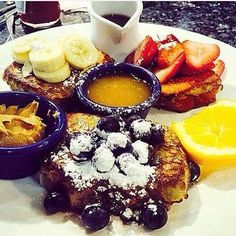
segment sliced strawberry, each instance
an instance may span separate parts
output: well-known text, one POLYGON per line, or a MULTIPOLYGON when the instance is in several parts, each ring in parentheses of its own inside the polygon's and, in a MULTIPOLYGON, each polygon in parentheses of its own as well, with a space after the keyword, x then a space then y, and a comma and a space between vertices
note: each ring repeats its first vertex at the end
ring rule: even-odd
POLYGON ((220 77, 223 73, 225 69, 225 63, 221 60, 217 60, 215 63, 215 67, 213 69, 214 72, 220 77))
POLYGON ((182 43, 175 42, 171 42, 160 46, 159 48, 159 52, 157 58, 157 63, 158 67, 163 68, 165 68, 169 66, 175 62, 173 61, 177 61, 176 60, 180 55, 185 53, 183 48, 181 44, 182 43))
POLYGON ((156 75, 160 82, 162 84, 171 78, 173 78, 177 73, 182 64, 185 60, 185 54, 181 54, 174 62, 173 64, 168 67, 164 69, 162 69, 158 68, 154 69, 155 76, 156 75))
POLYGON ((215 44, 208 44, 196 42, 194 41, 187 40, 182 43, 182 44, 184 48, 186 56, 186 64, 190 67, 194 69, 201 69, 207 66, 215 61, 218 57, 220 53, 220 48, 215 44))
POLYGON ((155 42, 152 38, 151 36, 146 36, 144 40, 139 44, 137 48, 126 57, 125 62, 135 64, 141 66, 146 67, 151 64, 156 56, 157 56, 158 50, 157 46, 155 42))
POLYGON ((156 56, 158 52, 158 50, 157 46, 155 42, 152 38, 151 36, 146 36, 145 38, 139 45, 135 51, 133 61, 133 63, 138 65, 141 66, 147 66, 153 61, 156 56))
POLYGON ((185 76, 189 76, 193 75, 209 70, 213 69, 215 66, 215 64, 213 63, 211 63, 204 67, 200 69, 195 69, 189 66, 185 63, 183 63, 179 70, 178 75, 185 76))

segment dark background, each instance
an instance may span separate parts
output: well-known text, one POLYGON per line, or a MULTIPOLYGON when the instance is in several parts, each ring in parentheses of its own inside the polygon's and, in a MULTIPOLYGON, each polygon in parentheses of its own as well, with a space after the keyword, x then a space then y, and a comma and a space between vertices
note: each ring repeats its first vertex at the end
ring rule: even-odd
MULTIPOLYGON (((141 18, 141 22, 156 23, 175 27, 184 29, 203 34, 222 41, 236 47, 236 2, 191 2, 181 1, 177 2, 153 1, 148 2, 144 2, 144 9, 141 18)), ((61 21, 63 25, 85 22, 89 22, 89 17, 87 13, 76 13, 68 14, 62 13, 61 17, 61 21)), ((4 24, 0 28, 0 44, 4 43, 8 36, 8 32, 4 24)), ((16 34, 19 36, 25 34, 18 20, 16 23, 16 34)), ((6 3, 0 2, 0 8, 6 3)))

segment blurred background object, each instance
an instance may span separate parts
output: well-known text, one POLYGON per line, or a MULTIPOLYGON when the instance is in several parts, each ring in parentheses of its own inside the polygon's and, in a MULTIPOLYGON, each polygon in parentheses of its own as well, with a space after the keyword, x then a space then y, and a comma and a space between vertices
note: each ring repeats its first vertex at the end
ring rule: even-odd
POLYGON ((16 6, 17 12, 20 18, 21 22, 24 26, 29 27, 36 29, 41 29, 48 28, 54 25, 59 21, 60 15, 60 5, 58 1, 16 1, 16 6))

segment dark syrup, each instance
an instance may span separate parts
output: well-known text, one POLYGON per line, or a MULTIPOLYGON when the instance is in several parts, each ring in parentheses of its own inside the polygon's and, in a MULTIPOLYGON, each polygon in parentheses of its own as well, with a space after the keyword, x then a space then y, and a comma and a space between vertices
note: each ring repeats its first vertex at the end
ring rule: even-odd
POLYGON ((125 15, 119 14, 105 14, 107 15, 102 15, 102 17, 106 19, 115 23, 116 24, 120 25, 122 28, 129 20, 131 18, 125 15))

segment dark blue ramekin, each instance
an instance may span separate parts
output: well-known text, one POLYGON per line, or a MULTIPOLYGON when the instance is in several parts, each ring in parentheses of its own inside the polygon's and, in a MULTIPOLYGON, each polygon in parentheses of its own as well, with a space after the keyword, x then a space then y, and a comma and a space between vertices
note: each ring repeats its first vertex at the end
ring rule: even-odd
POLYGON ((146 116, 151 106, 159 99, 161 92, 161 86, 159 81, 157 77, 153 73, 146 69, 132 64, 126 63, 108 63, 94 67, 93 67, 81 75, 80 77, 78 86, 76 88, 76 93, 79 100, 81 104, 85 107, 87 112, 94 114, 103 115, 107 115, 118 114, 124 117, 130 116, 131 115, 138 114, 144 117, 146 116), (92 101, 88 97, 87 90, 89 85, 93 80, 101 78, 107 75, 114 75, 125 74, 129 74, 145 82, 149 85, 151 90, 151 94, 149 98, 145 101, 139 104, 134 106, 118 107, 114 107, 102 105, 92 101))
POLYGON ((33 144, 23 146, 11 147, 6 147, 0 146, 0 179, 16 179, 26 177, 34 174, 39 171, 40 165, 42 158, 50 152, 61 141, 64 136, 66 129, 66 117, 64 113, 61 108, 56 105, 52 102, 45 98, 35 94, 22 92, 0 92, 0 104, 4 104, 7 106, 14 105, 18 105, 19 108, 24 107, 33 101, 37 101, 39 104, 39 108, 37 114, 37 116, 41 117, 44 124, 46 125, 45 132, 46 133, 45 138, 33 144))

